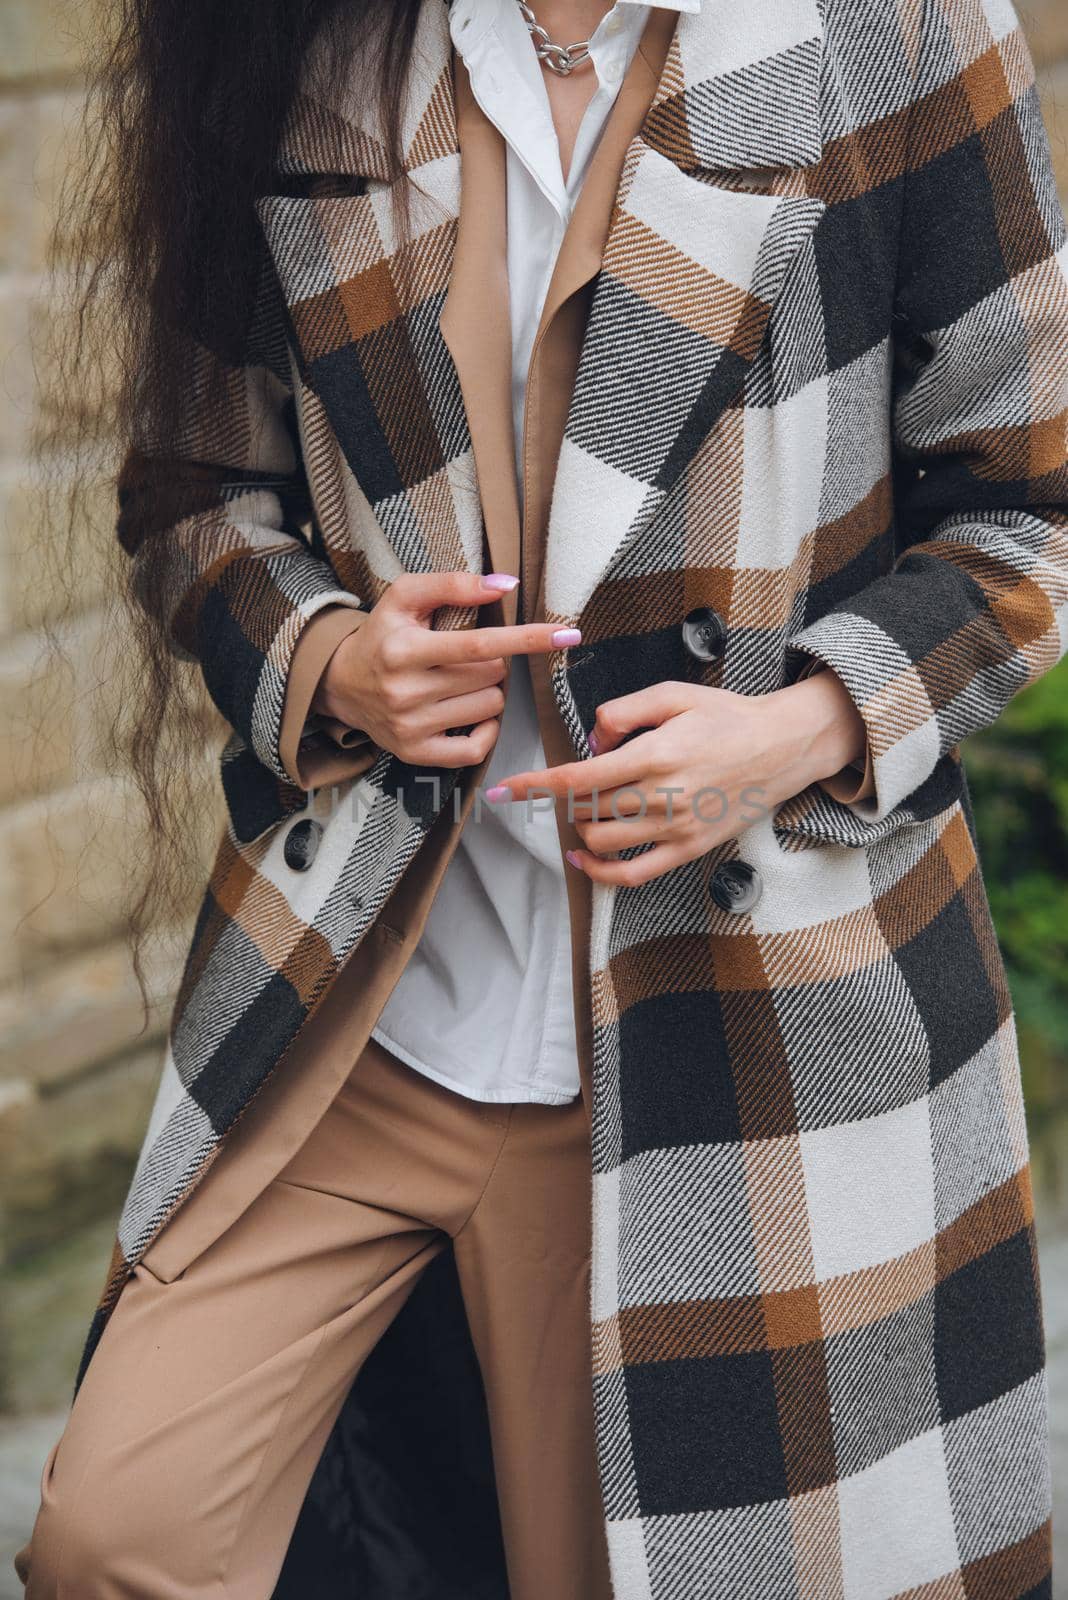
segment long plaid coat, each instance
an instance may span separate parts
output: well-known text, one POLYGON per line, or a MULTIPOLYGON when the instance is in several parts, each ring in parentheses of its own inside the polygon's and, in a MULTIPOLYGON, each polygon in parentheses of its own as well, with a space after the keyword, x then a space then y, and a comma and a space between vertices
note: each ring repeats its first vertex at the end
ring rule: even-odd
MULTIPOLYGON (((937 1600, 1050 1596, 1043 1340, 1013 1014, 978 865, 959 746, 1063 652, 1068 591, 1068 293, 1065 238, 1027 52, 1009 0, 709 0, 680 19, 654 102, 629 150, 594 292, 556 480, 546 553, 546 616, 582 627, 583 643, 552 658, 554 696, 579 758, 601 701, 671 677, 760 695, 821 659, 840 675, 868 727, 876 796, 846 804, 814 785, 720 850, 639 888, 595 887, 589 957, 593 999, 594 1353, 599 1458, 617 1600, 937 1600), (750 912, 729 913, 709 897, 709 874, 734 856, 758 869, 764 892, 750 912), (701 668, 682 649, 680 619, 703 604, 727 619, 724 659, 701 668)), ((174 462, 172 630, 234 729, 222 766, 230 816, 194 936, 156 1109, 119 1227, 119 1250, 85 1358, 125 1280, 365 933, 451 792, 385 753, 337 794, 313 868, 294 874, 282 857, 290 818, 309 802, 281 765, 278 740, 288 665, 305 624, 324 605, 370 606, 399 571, 477 567, 483 553, 479 496, 463 400, 437 321, 449 277, 461 189, 445 3, 425 0, 404 123, 410 236, 398 238, 386 163, 355 72, 339 103, 299 99, 261 219, 270 264, 243 366, 227 369, 225 406, 189 407, 188 462, 174 462)), ((135 469, 126 480, 121 532, 136 561, 145 532, 135 469)))

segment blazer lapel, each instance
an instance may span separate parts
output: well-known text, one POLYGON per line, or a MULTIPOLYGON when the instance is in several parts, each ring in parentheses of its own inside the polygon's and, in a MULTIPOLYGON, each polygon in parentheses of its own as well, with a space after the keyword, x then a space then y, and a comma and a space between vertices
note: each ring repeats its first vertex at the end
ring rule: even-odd
POLYGON ((823 30, 817 0, 751 0, 739 9, 706 0, 700 13, 681 14, 651 107, 627 152, 590 310, 556 474, 545 559, 544 604, 550 618, 576 620, 613 562, 638 539, 735 393, 756 355, 787 269, 825 210, 822 202, 808 197, 797 172, 820 158, 819 78, 823 30), (752 192, 755 167, 763 192, 752 192))
MULTIPOLYGON (((511 389, 512 357, 507 252, 506 143, 475 100, 466 68, 458 58, 454 66, 458 139, 461 152, 461 195, 458 233, 450 283, 439 324, 457 371, 472 442, 491 570, 517 573, 520 556, 520 510, 515 468, 515 446, 511 389)), ((515 593, 500 597, 501 619, 509 624, 517 618, 517 599, 515 593)))

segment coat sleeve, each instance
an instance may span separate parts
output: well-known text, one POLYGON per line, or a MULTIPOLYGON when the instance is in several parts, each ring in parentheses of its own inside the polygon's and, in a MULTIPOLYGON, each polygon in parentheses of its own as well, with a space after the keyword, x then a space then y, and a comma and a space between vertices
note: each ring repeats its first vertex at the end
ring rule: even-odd
POLYGON ((794 635, 788 643, 837 671, 866 723, 875 794, 838 812, 842 842, 861 844, 934 809, 960 740, 993 722, 1014 695, 1056 663, 1068 644, 1068 290, 1065 233, 1030 58, 1009 0, 926 0, 911 112, 894 311, 896 380, 892 428, 898 554, 893 569, 794 635))
MULTIPOLYGON (((133 589, 140 604, 158 619, 174 654, 199 663, 208 692, 224 718, 275 777, 306 788, 315 780, 296 761, 303 724, 317 732, 302 695, 310 702, 317 674, 303 672, 301 689, 291 696, 286 758, 282 751, 282 725, 290 669, 301 638, 319 613, 342 607, 354 622, 363 617, 359 599, 340 582, 327 560, 314 551, 304 530, 310 523, 310 503, 295 424, 281 304, 269 288, 260 294, 240 356, 224 360, 190 339, 175 443, 164 452, 140 445, 129 453, 119 477, 118 539, 134 564, 133 589)), ((357 771, 368 763, 355 751, 349 760, 357 771)))
POLYGON ((365 731, 312 711, 317 686, 332 656, 343 640, 360 627, 368 613, 341 606, 328 606, 320 610, 303 630, 288 670, 278 749, 286 771, 303 790, 331 786, 366 770, 381 751, 365 731))

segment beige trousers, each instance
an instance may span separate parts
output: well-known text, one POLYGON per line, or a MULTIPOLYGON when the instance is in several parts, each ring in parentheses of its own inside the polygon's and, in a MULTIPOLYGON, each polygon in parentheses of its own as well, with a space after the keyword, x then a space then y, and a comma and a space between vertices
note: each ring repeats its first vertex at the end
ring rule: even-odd
POLYGON ((352 1073, 296 1153, 235 1221, 177 1274, 154 1274, 152 1247, 123 1291, 42 1477, 42 1502, 31 1542, 17 1560, 31 1600, 192 1600, 197 1597, 267 1600, 273 1590, 308 1483, 353 1377, 433 1257, 452 1239, 466 1308, 485 1386, 512 1600, 601 1600, 611 1595, 594 1453, 589 1345, 590 1128, 581 1097, 565 1107, 480 1104, 442 1088, 406 1066, 371 1039, 352 1073))

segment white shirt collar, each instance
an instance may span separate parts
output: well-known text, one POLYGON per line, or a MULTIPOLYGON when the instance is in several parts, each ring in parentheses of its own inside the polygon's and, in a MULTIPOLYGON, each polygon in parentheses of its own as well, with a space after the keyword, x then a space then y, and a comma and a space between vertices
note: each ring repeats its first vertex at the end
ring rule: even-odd
POLYGON ((616 0, 620 4, 641 4, 646 3, 655 8, 673 10, 683 13, 692 14, 698 14, 702 8, 702 0, 616 0))
MULTIPOLYGON (((453 44, 469 70, 474 98, 502 133, 560 216, 569 208, 568 190, 577 191, 591 139, 603 122, 636 49, 651 6, 643 0, 619 0, 598 24, 590 38, 590 51, 598 85, 579 132, 571 174, 566 185, 560 172, 559 151, 542 69, 538 63, 516 0, 451 0, 449 24, 453 44)), ((700 10, 701 0, 652 0, 652 4, 669 11, 700 10)))
MULTIPOLYGON (((450 8, 450 30, 454 44, 461 53, 475 45, 484 31, 498 19, 503 4, 515 9, 515 0, 452 0, 450 8)), ((702 0, 615 0, 622 7, 639 7, 664 9, 689 14, 699 14, 702 8, 702 0)))

